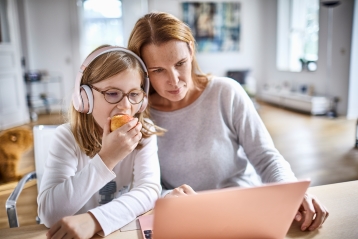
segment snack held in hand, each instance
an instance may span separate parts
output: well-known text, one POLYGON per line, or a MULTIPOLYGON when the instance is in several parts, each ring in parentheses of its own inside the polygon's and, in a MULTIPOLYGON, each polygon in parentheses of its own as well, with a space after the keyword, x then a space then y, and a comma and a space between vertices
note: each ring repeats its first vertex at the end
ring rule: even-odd
POLYGON ((128 115, 124 114, 126 115, 116 115, 111 118, 111 131, 113 131, 132 120, 133 118, 132 116, 128 115))

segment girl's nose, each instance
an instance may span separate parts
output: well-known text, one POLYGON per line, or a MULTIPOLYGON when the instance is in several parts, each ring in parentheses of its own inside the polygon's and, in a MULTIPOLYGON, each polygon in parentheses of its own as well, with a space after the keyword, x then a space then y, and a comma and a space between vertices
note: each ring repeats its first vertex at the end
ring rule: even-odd
POLYGON ((117 103, 116 107, 120 109, 125 108, 131 108, 131 103, 129 101, 128 97, 126 96, 125 95, 121 101, 117 103))

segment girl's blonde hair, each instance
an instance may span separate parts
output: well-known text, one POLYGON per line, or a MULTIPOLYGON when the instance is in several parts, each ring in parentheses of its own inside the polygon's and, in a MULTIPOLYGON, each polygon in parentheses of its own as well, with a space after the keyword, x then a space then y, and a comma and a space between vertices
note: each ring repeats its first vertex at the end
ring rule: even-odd
MULTIPOLYGON (((141 51, 143 47, 149 44, 159 45, 173 40, 177 40, 181 41, 186 42, 190 51, 191 51, 189 44, 192 43, 194 53, 195 53, 195 40, 189 27, 183 22, 172 15, 164 12, 160 12, 158 13, 150 13, 145 15, 137 21, 133 29, 129 38, 128 44, 128 48, 139 56, 141 57, 141 51)), ((210 78, 210 74, 205 74, 201 71, 199 67, 196 59, 195 54, 193 54, 192 69, 192 75, 194 84, 201 89, 205 88, 210 78)), ((151 94, 155 92, 151 86, 149 94, 151 94)))
MULTIPOLYGON (((87 68, 84 70, 80 85, 91 85, 103 81, 126 70, 135 70, 139 72, 142 77, 141 87, 143 88, 145 73, 137 59, 133 56, 125 52, 119 51, 112 51, 99 56, 89 64, 87 68)), ((76 141, 82 150, 90 157, 92 157, 100 151, 102 145, 101 142, 103 130, 96 122, 92 114, 86 114, 76 111, 72 104, 71 105, 68 116, 72 132, 74 135, 76 141)), ((144 120, 144 118, 149 118, 148 106, 147 109, 141 113, 135 115, 142 124, 142 129, 141 131, 143 138, 147 138, 154 134, 157 135, 163 135, 164 130, 157 126, 144 120)), ((102 45, 93 51, 99 49, 110 45, 102 45)), ((138 143, 137 149, 142 146, 138 143)))

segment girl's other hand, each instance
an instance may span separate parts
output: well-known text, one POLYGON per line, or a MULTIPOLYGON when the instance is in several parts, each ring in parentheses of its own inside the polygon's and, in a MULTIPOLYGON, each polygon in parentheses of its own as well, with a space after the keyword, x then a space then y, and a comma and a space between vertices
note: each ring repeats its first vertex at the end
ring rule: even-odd
POLYGON ((91 238, 94 234, 98 232, 102 229, 100 225, 94 216, 90 213, 85 213, 77 215, 65 217, 60 220, 52 226, 49 230, 46 235, 48 239, 74 238, 91 238))
POLYGON ((135 118, 126 124, 112 132, 110 132, 110 118, 108 118, 106 123, 103 128, 102 145, 99 155, 108 168, 112 170, 118 162, 125 158, 125 157, 135 149, 142 137, 141 131, 142 125, 137 118, 135 118))

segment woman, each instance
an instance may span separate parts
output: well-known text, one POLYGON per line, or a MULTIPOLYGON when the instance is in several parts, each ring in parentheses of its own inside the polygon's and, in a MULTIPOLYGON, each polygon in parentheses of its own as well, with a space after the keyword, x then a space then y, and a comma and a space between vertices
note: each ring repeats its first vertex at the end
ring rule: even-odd
MULTIPOLYGON (((275 148, 269 134, 257 113, 251 101, 241 86, 233 80, 225 77, 214 77, 201 73, 195 58, 195 40, 188 26, 170 14, 164 13, 150 13, 138 20, 129 38, 128 48, 141 57, 144 61, 148 70, 151 86, 149 101, 151 107, 150 113, 154 122, 168 131, 158 141, 161 178, 163 189, 175 189, 171 191, 164 191, 170 196, 192 194, 196 191, 237 186, 254 186, 262 183, 256 178, 257 173, 263 183, 290 181, 297 180, 289 165, 275 148), (250 170, 253 165, 256 172, 250 170)), ((312 196, 306 194, 300 210, 295 217, 299 221, 304 217, 301 230, 314 230, 321 226, 328 215, 327 210, 312 196)))

